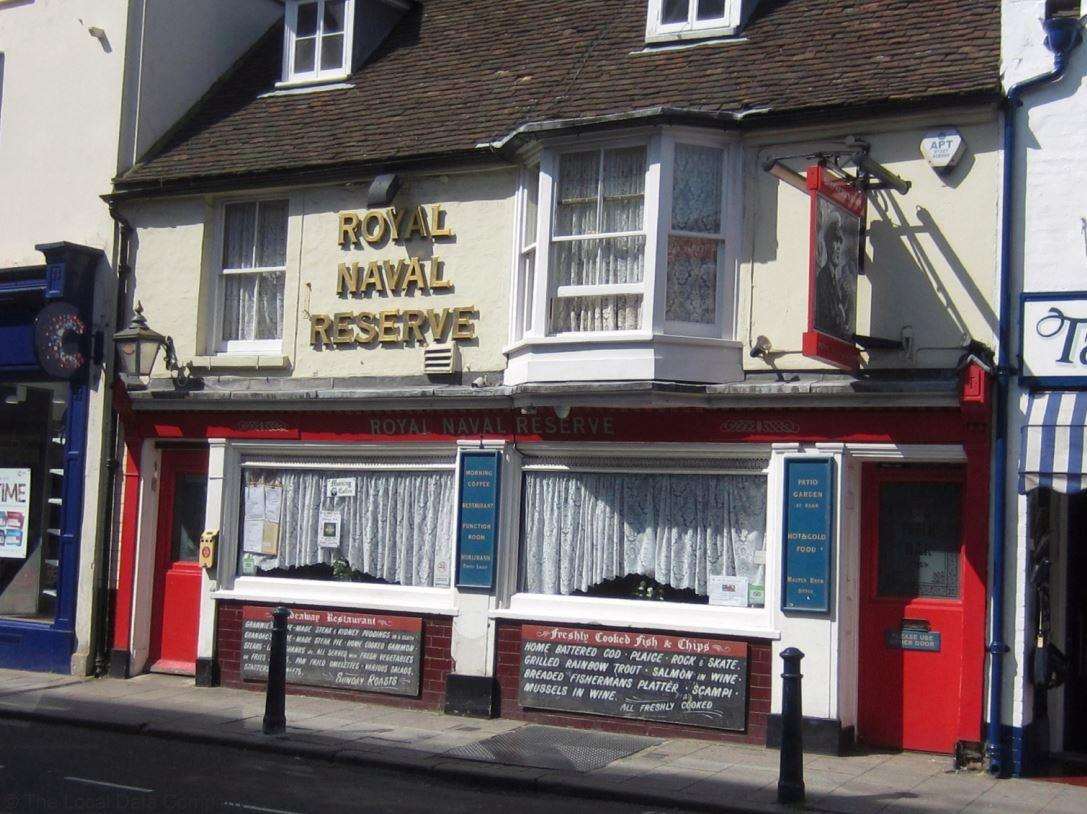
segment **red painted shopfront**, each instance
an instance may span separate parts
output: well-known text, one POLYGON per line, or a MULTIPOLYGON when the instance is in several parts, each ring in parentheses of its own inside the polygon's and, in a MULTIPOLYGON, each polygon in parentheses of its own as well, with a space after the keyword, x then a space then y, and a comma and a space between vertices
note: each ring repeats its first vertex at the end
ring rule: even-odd
MULTIPOLYGON (((604 456, 609 448, 657 450, 686 445, 734 450, 750 445, 769 454, 789 451, 858 456, 860 501, 840 503, 843 512, 857 515, 860 597, 850 600, 837 587, 840 607, 823 618, 828 625, 860 619, 853 665, 831 667, 854 675, 854 711, 834 710, 848 736, 875 745, 948 752, 959 742, 980 740, 984 630, 984 579, 988 505, 989 435, 986 377, 970 369, 957 407, 899 408, 722 409, 695 407, 641 409, 589 407, 442 411, 375 409, 225 411, 219 410, 137 410, 130 419, 119 583, 116 600, 115 651, 130 652, 139 616, 133 591, 138 519, 135 498, 142 478, 139 441, 152 441, 166 451, 174 444, 256 442, 273 445, 399 446, 501 442, 520 451, 586 444, 604 456), (942 599, 901 597, 881 604, 879 585, 868 591, 880 567, 879 488, 882 483, 955 483, 969 512, 964 512, 943 552, 957 563, 956 585, 942 599), (954 698, 955 713, 940 718, 921 715, 933 694, 954 698), (913 636, 926 625, 942 635, 913 636), (887 632, 902 631, 905 640, 887 632)), ((523 634, 526 624, 580 624, 575 620, 502 613, 502 599, 490 616, 490 665, 486 671, 494 686, 493 714, 540 722, 650 734, 678 734, 762 743, 773 740, 773 689, 780 669, 774 663, 776 650, 791 645, 789 620, 776 593, 768 593, 767 616, 780 631, 776 637, 655 625, 654 632, 678 636, 724 638, 743 644, 748 653, 744 726, 738 731, 521 706, 523 634)), ((458 673, 457 618, 413 607, 398 611, 386 604, 376 612, 421 618, 420 686, 414 698, 338 688, 291 686, 292 691, 435 709, 446 707, 448 682, 458 673)), ((206 674, 229 686, 261 688, 262 682, 246 679, 241 668, 242 622, 245 607, 273 603, 219 597, 215 604, 213 663, 206 674)), ((782 547, 767 526, 766 558, 782 547)), ((331 608, 335 604, 287 602, 293 608, 331 608)), ((927 549, 913 565, 930 568, 927 549)), ((365 611, 364 599, 349 607, 365 611)), ((768 502, 781 501, 781 494, 769 494, 768 502)))

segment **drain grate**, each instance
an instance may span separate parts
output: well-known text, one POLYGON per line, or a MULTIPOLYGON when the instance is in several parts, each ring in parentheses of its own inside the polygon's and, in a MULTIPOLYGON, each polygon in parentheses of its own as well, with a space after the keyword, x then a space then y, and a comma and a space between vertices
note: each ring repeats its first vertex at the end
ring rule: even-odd
POLYGON ((583 731, 536 725, 532 725, 451 750, 445 755, 462 759, 536 768, 569 770, 585 772, 601 768, 614 761, 660 743, 658 739, 634 736, 583 731))

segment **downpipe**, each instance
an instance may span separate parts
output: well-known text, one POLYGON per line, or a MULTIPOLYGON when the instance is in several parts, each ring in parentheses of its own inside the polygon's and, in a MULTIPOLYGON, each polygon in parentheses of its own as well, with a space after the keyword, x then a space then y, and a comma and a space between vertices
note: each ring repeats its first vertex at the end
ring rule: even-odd
MULTIPOLYGON (((115 354, 111 339, 106 342, 107 355, 103 366, 104 430, 106 438, 102 448, 104 454, 100 474, 95 547, 98 565, 92 603, 93 671, 100 678, 108 672, 112 623, 110 596, 110 577, 112 570, 113 513, 118 464, 117 447, 120 418, 113 408, 113 381, 115 373, 115 354)), ((124 323, 125 307, 131 274, 130 255, 133 232, 131 224, 111 205, 110 214, 114 222, 114 240, 113 265, 117 274, 113 306, 113 331, 119 330, 124 323)))
POLYGON ((990 659, 989 690, 989 715, 986 751, 989 772, 995 776, 1006 776, 1005 753, 1002 731, 1002 702, 1004 657, 1010 649, 1004 639, 1004 616, 1005 560, 1008 403, 1011 376, 1014 372, 1010 366, 1011 256, 1014 223, 1015 161, 1017 148, 1016 113, 1021 106, 1023 94, 1040 87, 1058 82, 1066 72, 1071 53, 1081 41, 1080 25, 1077 19, 1064 17, 1043 19, 1046 47, 1055 57, 1052 71, 1016 84, 1007 91, 1004 112, 1002 206, 1000 245, 1000 293, 998 323, 998 355, 996 375, 997 396, 994 446, 994 499, 991 544, 993 553, 991 639, 987 649, 990 659))

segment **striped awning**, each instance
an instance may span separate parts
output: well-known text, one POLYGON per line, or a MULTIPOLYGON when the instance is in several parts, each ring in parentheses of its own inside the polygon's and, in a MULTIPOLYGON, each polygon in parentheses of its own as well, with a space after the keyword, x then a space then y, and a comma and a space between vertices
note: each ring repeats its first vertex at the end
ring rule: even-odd
POLYGON ((1024 494, 1040 487, 1046 487, 1067 494, 1079 493, 1087 484, 1087 477, 1084 473, 1085 430, 1087 430, 1087 392, 1062 392, 1052 391, 1032 394, 1029 400, 1026 423, 1022 430, 1019 491, 1024 494))

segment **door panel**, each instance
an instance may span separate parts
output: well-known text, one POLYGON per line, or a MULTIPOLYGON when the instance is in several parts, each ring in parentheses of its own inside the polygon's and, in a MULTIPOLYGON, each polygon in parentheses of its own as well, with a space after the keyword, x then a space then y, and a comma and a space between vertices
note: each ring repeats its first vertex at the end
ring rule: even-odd
POLYGON ((965 651, 964 630, 975 609, 974 580, 963 580, 968 564, 964 542, 964 486, 962 470, 952 468, 871 468, 866 472, 864 502, 858 736, 871 746, 950 753, 961 738, 963 692, 973 692, 964 685, 965 651))
POLYGON ((165 451, 162 456, 154 593, 149 659, 150 670, 189 674, 195 673, 196 648, 202 576, 198 561, 198 542, 205 523, 207 478, 207 451, 165 451))

